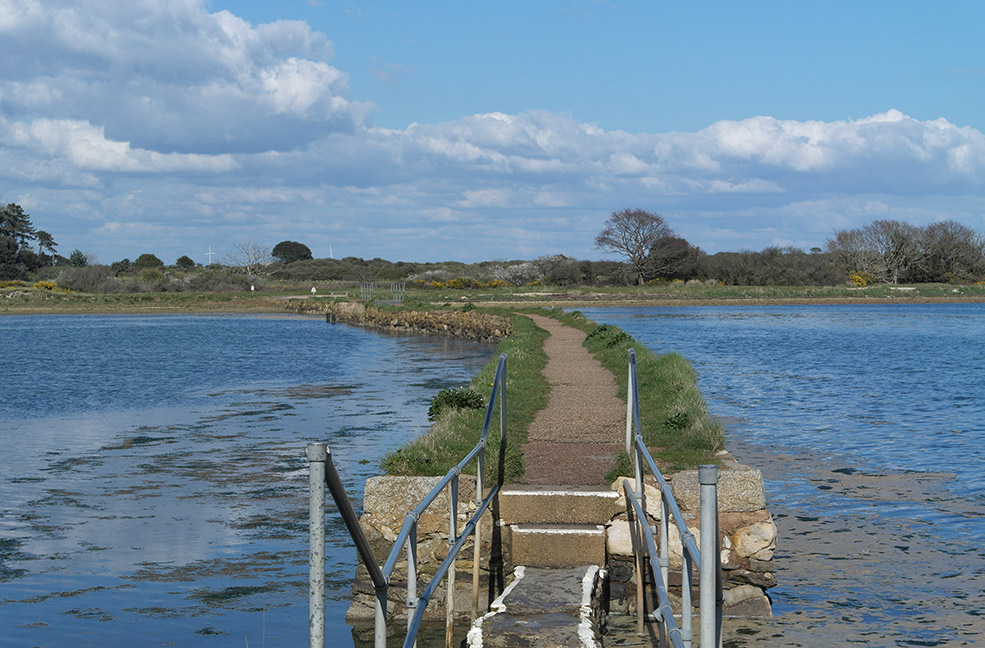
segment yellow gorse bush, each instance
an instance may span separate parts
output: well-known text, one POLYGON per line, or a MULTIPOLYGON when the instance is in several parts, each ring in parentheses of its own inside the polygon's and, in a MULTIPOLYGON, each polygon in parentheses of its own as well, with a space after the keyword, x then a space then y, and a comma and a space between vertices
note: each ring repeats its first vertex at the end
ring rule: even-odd
POLYGON ((42 280, 44 281, 39 281, 33 284, 34 289, 42 290, 53 291, 57 290, 57 282, 48 280, 42 280))

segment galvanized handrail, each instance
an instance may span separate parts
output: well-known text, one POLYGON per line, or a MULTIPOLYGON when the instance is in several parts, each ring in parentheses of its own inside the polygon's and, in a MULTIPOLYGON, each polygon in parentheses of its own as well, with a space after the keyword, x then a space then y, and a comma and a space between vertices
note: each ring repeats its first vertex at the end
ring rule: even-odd
POLYGON ((701 537, 701 549, 697 544, 683 517, 670 486, 657 467, 644 442, 641 431, 635 349, 630 349, 627 394, 627 426, 626 451, 632 454, 635 479, 635 492, 628 480, 624 480, 624 490, 631 506, 630 516, 633 523, 633 545, 636 566, 638 629, 643 632, 644 615, 643 570, 643 554, 649 554, 648 561, 657 592, 659 606, 651 614, 658 623, 661 636, 666 636, 676 648, 690 648, 693 640, 693 617, 692 594, 694 565, 698 564, 700 601, 700 648, 718 648, 721 644, 722 603, 717 494, 719 467, 715 465, 699 466, 701 537), (669 519, 672 515, 678 530, 682 546, 682 571, 681 623, 679 628, 673 615, 667 591, 669 565, 669 519), (653 530, 647 522, 645 491, 643 481, 644 462, 656 479, 661 496, 660 549, 658 555, 653 530))
POLYGON ((310 609, 309 632, 311 648, 324 648, 324 484, 327 483, 360 556, 368 570, 376 592, 375 617, 375 648, 386 648, 386 615, 387 593, 393 571, 402 551, 406 551, 408 568, 407 581, 407 634, 403 645, 408 648, 414 647, 424 611, 442 579, 447 575, 446 628, 446 646, 451 647, 453 639, 455 560, 469 536, 474 535, 472 599, 472 617, 478 617, 479 564, 481 539, 479 520, 500 489, 503 479, 502 471, 506 447, 506 354, 500 356, 479 442, 461 461, 446 474, 412 511, 408 513, 386 561, 381 569, 369 546, 331 460, 331 454, 323 443, 309 443, 307 450, 310 467, 311 500, 310 531, 311 552, 309 582, 310 609), (449 552, 421 596, 417 598, 417 524, 422 514, 447 486, 449 490, 449 552), (482 497, 485 454, 497 393, 500 407, 500 437, 498 482, 482 497), (458 532, 458 494, 459 478, 465 467, 476 459, 476 511, 458 532))

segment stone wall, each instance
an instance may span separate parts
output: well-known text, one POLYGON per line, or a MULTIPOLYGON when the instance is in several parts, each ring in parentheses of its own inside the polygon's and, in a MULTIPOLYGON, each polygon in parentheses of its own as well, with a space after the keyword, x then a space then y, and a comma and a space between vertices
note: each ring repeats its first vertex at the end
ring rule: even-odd
MULTIPOLYGON (((760 471, 739 464, 729 455, 723 455, 718 489, 720 542, 726 615, 740 617, 771 617, 771 605, 766 590, 776 585, 773 559, 777 536, 776 527, 766 506, 765 490, 760 471)), ((610 579, 610 605, 616 611, 634 611, 636 593, 630 527, 625 514, 621 514, 608 523, 607 533, 610 579)), ((668 478, 681 511, 700 548, 700 521, 699 488, 697 471, 682 471, 668 478)), ((670 587, 679 591, 681 583, 682 544, 676 526, 673 522, 669 526, 670 587)), ((647 477, 646 484, 647 511, 651 525, 658 525, 661 515, 660 494, 652 477, 647 477)), ((624 478, 619 478, 611 487, 621 491, 624 478)))
MULTIPOLYGON (((776 585, 773 569, 773 554, 776 542, 776 528, 767 509, 761 472, 736 463, 729 455, 723 456, 719 489, 719 518, 726 612, 730 616, 757 617, 771 616, 771 609, 766 590, 776 585)), ((361 524, 382 566, 407 515, 441 479, 437 477, 380 476, 367 480, 361 524)), ((629 524, 622 513, 607 522, 608 577, 610 584, 609 606, 612 613, 632 612, 635 605, 635 586, 629 524)), ((449 509, 446 489, 418 521, 419 595, 448 553, 449 509)), ((481 524, 480 609, 484 609, 504 587, 504 566, 500 529, 493 522, 493 511, 486 511, 481 524)), ((670 478, 675 497, 689 526, 700 544, 697 471, 682 471, 670 478)), ((347 622, 355 626, 372 626, 374 610, 374 590, 364 566, 358 566, 347 622)), ((462 620, 467 622, 471 607, 472 542, 470 538, 456 563, 456 614, 462 620)), ((388 597, 388 616, 393 619, 406 618, 406 561, 402 556, 396 567, 388 597)), ((459 487, 459 529, 463 526, 474 510, 474 477, 462 475, 459 487)), ((681 541, 675 525, 670 525, 671 588, 680 588, 681 541)), ((660 518, 660 497, 651 476, 647 485, 647 511, 654 525, 660 518)), ((443 623, 445 592, 443 584, 426 612, 424 619, 443 623)), ((612 489, 621 489, 622 478, 613 483, 612 489)))
MULTIPOLYGON (((367 480, 360 524, 381 566, 385 562, 408 513, 416 507, 442 478, 436 477, 377 476, 367 480)), ((449 499, 446 487, 418 520, 418 597, 448 554, 449 520, 449 499)), ((481 550, 480 607, 483 611, 492 599, 489 592, 490 574, 493 583, 501 593, 503 579, 501 553, 494 531, 491 514, 488 510, 483 517, 480 532, 481 550)), ((371 627, 374 621, 375 607, 375 591, 365 566, 359 563, 353 584, 352 599, 345 621, 354 626, 371 627)), ((460 553, 456 565, 456 583, 455 600, 456 618, 466 623, 471 621, 471 608, 473 543, 471 537, 460 553)), ((388 619, 407 619, 406 597, 407 565, 405 552, 396 564, 388 593, 388 619)), ((462 475, 459 482, 458 529, 462 528, 476 509, 474 476, 462 475)), ((446 588, 443 581, 425 612, 424 621, 444 623, 446 588)))
POLYGON ((493 341, 509 336, 512 330, 512 323, 508 318, 472 311, 440 311, 384 310, 357 302, 331 302, 305 299, 288 301, 286 306, 289 310, 300 313, 323 314, 330 323, 338 323, 417 334, 434 335, 446 335, 480 341, 493 341))

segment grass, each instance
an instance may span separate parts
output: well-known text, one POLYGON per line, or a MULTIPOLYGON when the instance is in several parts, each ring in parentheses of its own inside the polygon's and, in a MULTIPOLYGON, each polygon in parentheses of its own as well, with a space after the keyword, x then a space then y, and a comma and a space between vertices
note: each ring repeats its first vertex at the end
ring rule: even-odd
MULTIPOLYGON (((619 328, 611 325, 597 325, 577 311, 566 313, 556 308, 550 314, 563 323, 588 333, 584 346, 615 376, 621 398, 625 401, 627 394, 628 348, 636 349, 637 375, 642 435, 655 460, 663 471, 671 473, 705 463, 715 463, 715 453, 724 447, 724 431, 722 426, 709 412, 697 386, 697 375, 688 361, 681 354, 671 353, 658 356, 619 328)), ((626 453, 622 453, 608 479, 632 473, 631 461, 626 453)))
MULTIPOLYGON (((704 401, 697 387, 696 374, 688 362, 678 354, 655 355, 617 327, 597 325, 577 312, 565 313, 560 309, 546 312, 540 308, 525 311, 551 315, 563 323, 590 334, 585 345, 616 378, 621 399, 626 397, 627 348, 636 348, 644 439, 660 466, 670 472, 714 461, 714 453, 724 446, 722 426, 708 414, 704 401)), ((546 406, 551 388, 542 374, 547 359, 542 346, 548 335, 520 313, 494 312, 513 318, 514 334, 500 344, 494 357, 471 383, 470 388, 485 395, 490 393, 499 353, 507 353, 507 412, 508 448, 504 474, 505 483, 516 482, 523 474, 521 445, 525 442, 527 428, 539 410, 546 406)), ((382 467, 387 474, 441 476, 459 462, 478 442, 485 410, 448 409, 441 414, 429 432, 385 457, 382 467)), ((498 410, 490 434, 490 448, 487 452, 486 480, 495 480, 497 475, 495 458, 498 454, 498 410)), ((629 457, 623 452, 610 474, 611 478, 631 472, 629 457)))
MULTIPOLYGON (((563 303, 566 307, 618 305, 784 304, 950 302, 985 302, 985 285, 920 284, 896 286, 882 284, 865 287, 843 286, 720 286, 713 282, 666 282, 647 286, 595 287, 542 285, 514 287, 454 289, 447 288, 427 289, 408 286, 402 307, 419 310, 461 309, 471 304, 479 305, 552 306, 563 303)), ((0 313, 223 312, 274 312, 282 310, 287 297, 310 297, 312 284, 318 288, 316 299, 360 299, 360 289, 351 282, 318 281, 301 283, 279 283, 253 293, 248 291, 230 292, 127 293, 109 294, 71 293, 34 289, 28 282, 0 282, 0 313)), ((389 292, 381 287, 375 294, 378 301, 373 304, 385 309, 389 292)))
MULTIPOLYGON (((527 429, 537 412, 546 406, 550 388, 542 373, 548 359, 542 348, 548 334, 535 326, 530 319, 518 314, 494 310, 486 312, 511 317, 513 324, 513 334, 500 343, 496 354, 471 383, 469 387, 489 398, 500 353, 507 353, 507 450, 503 476, 504 483, 516 482, 523 474, 521 446, 525 442, 527 429)), ((446 409, 440 416, 429 432, 385 457, 382 466, 386 474, 438 476, 443 475, 469 452, 479 440, 486 410, 446 409)), ((494 483, 498 476, 499 418, 497 405, 490 431, 485 474, 486 483, 494 483)))

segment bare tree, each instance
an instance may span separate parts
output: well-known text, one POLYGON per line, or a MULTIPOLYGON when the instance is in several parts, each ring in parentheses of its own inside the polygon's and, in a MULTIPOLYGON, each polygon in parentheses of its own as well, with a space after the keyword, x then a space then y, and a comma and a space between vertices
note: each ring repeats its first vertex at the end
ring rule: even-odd
POLYGON ((249 277, 256 277, 261 275, 267 265, 271 263, 273 259, 269 249, 261 246, 250 239, 236 245, 233 251, 226 255, 225 264, 240 269, 249 277))
POLYGON ((595 246, 608 252, 617 253, 625 257, 632 266, 636 276, 638 285, 644 285, 648 267, 648 258, 652 249, 661 239, 673 236, 673 232, 660 215, 638 209, 625 209, 617 212, 613 212, 605 222, 604 227, 595 240, 595 246))

